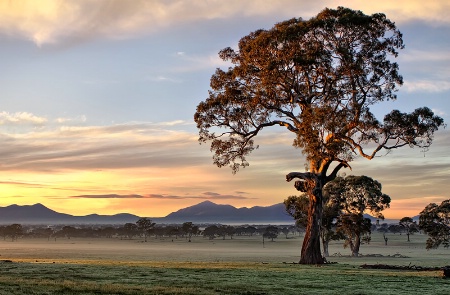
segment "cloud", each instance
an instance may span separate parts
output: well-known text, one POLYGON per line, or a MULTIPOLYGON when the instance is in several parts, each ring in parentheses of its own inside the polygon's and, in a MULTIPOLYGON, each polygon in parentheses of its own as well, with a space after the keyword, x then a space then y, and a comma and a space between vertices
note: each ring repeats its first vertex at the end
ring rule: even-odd
MULTIPOLYGON (((190 167, 200 165, 206 159, 201 155, 202 149, 198 149, 197 136, 187 131, 182 130, 182 126, 190 125, 182 120, 158 123, 136 122, 106 126, 49 125, 38 129, 33 128, 19 133, 15 132, 9 133, 0 129, 0 134, 2 141, 0 148, 1 171, 48 171, 111 169, 121 169, 143 167, 165 168, 176 167, 190 167)), ((77 123, 70 120, 61 120, 57 123, 77 123)), ((16 118, 25 116, 3 116, 3 118, 16 118)), ((29 113, 25 118, 38 118, 29 113)))
POLYGON ((71 123, 75 122, 84 123, 87 121, 87 117, 84 115, 80 115, 82 116, 72 117, 74 118, 64 117, 60 117, 55 119, 55 122, 59 124, 71 123))
POLYGON ((166 82, 177 83, 181 83, 182 81, 177 79, 171 78, 164 76, 160 75, 158 76, 153 77, 149 77, 145 78, 149 81, 154 82, 166 82))
POLYGON ((37 183, 28 182, 18 181, 0 181, 0 185, 10 185, 27 187, 36 188, 41 188, 48 187, 48 185, 37 183))
POLYGON ((36 116, 31 113, 27 112, 21 112, 11 113, 3 111, 4 112, 0 112, 0 125, 19 125, 23 124, 42 125, 46 123, 47 119, 43 117, 36 116))
POLYGON ((367 13, 374 13, 381 12, 385 13, 387 17, 398 23, 419 20, 435 25, 442 24, 450 24, 450 19, 447 12, 450 8, 450 3, 446 0, 425 1, 417 0, 395 0, 397 1, 382 0, 375 3, 370 1, 348 0, 344 0, 342 1, 324 1, 331 7, 339 5, 361 10, 367 13))
POLYGON ((406 91, 409 92, 425 92, 436 93, 448 91, 450 90, 450 83, 449 81, 439 80, 413 80, 409 81, 405 81, 403 86, 406 91))
POLYGON ((415 0, 379 1, 375 3, 352 0, 342 1, 325 0, 313 1, 284 0, 274 1, 249 0, 245 1, 237 0, 224 1, 220 0, 203 1, 199 0, 176 0, 172 1, 156 0, 152 1, 140 0, 127 1, 117 0, 44 0, 40 1, 26 0, 11 1, 3 0, 0 3, 0 31, 12 36, 17 36, 31 40, 40 46, 44 44, 63 42, 78 42, 100 37, 119 39, 124 38, 130 38, 144 34, 153 33, 172 26, 178 26, 216 19, 228 19, 232 21, 244 17, 264 17, 271 18, 275 13, 281 20, 286 18, 302 16, 308 18, 316 14, 325 7, 335 7, 340 5, 362 10, 366 13, 383 12, 398 22, 413 20, 417 19, 432 23, 450 23, 448 13, 450 6, 447 0, 439 0, 426 2, 415 0))
POLYGON ((249 197, 245 197, 240 194, 236 195, 227 194, 223 194, 212 192, 205 192, 199 195, 187 195, 183 196, 175 195, 150 194, 149 196, 150 198, 163 199, 191 199, 212 200, 237 200, 256 199, 249 197))
POLYGON ((223 194, 211 192, 206 192, 200 195, 188 195, 182 196, 178 195, 158 194, 139 195, 139 194, 122 195, 116 194, 83 195, 71 196, 68 198, 81 199, 146 199, 144 198, 153 199, 163 199, 167 200, 169 199, 173 200, 184 199, 182 200, 191 199, 214 200, 232 200, 232 199, 236 200, 253 199, 253 198, 244 197, 240 195, 235 195, 223 194))
POLYGON ((144 196, 135 194, 131 195, 126 195, 110 194, 107 194, 103 195, 84 195, 72 196, 69 198, 82 199, 136 199, 147 198, 144 196))

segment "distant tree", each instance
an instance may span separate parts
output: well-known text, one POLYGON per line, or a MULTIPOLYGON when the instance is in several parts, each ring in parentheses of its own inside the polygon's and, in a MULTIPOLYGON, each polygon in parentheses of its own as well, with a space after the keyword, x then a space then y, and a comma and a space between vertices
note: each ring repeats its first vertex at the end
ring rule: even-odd
POLYGON ((48 242, 54 233, 54 230, 52 228, 48 227, 46 228, 45 228, 43 232, 46 237, 47 237, 48 240, 48 242))
POLYGON ((382 13, 366 15, 361 12, 342 7, 335 9, 325 9, 311 19, 294 18, 277 24, 270 30, 257 30, 239 40, 238 49, 226 48, 219 52, 220 58, 233 64, 227 70, 217 69, 211 79, 209 97, 198 105, 194 118, 198 128, 200 142, 211 142, 214 163, 219 167, 230 166, 233 173, 249 165, 246 157, 258 147, 254 140, 259 133, 270 127, 280 127, 294 135, 293 145, 301 150, 306 157, 309 168, 307 172, 291 172, 286 175, 287 182, 298 178, 294 185, 297 190, 306 193, 310 199, 306 232, 303 241, 300 264, 324 264, 320 243, 320 230, 323 211, 323 199, 322 190, 325 184, 335 178, 340 169, 350 166, 350 162, 359 156, 371 160, 383 150, 389 151, 405 146, 427 148, 431 145, 434 133, 443 124, 443 120, 426 107, 417 109, 411 113, 403 113, 395 109, 385 116, 383 122, 377 120, 369 108, 380 102, 396 99, 396 92, 404 80, 398 71, 398 64, 392 60, 404 46, 401 33, 391 21, 382 13))
POLYGON ((419 226, 422 230, 428 234, 429 238, 427 239, 426 246, 427 249, 433 249, 437 248, 442 244, 445 248, 449 248, 450 244, 450 199, 444 201, 439 205, 432 203, 426 206, 424 210, 421 211, 419 219, 419 226))
POLYGON ((101 236, 103 236, 107 238, 111 238, 118 232, 117 228, 111 227, 113 226, 108 226, 106 227, 102 227, 99 231, 101 236))
POLYGON ((282 227, 280 231, 284 234, 286 239, 288 239, 288 234, 290 233, 290 229, 287 227, 282 227))
POLYGON ((72 226, 63 226, 63 228, 59 231, 57 232, 57 236, 64 237, 68 238, 66 239, 70 239, 75 235, 76 235, 77 230, 78 229, 72 226))
POLYGON ((200 231, 198 226, 196 226, 191 222, 184 222, 182 226, 182 230, 184 234, 185 234, 188 239, 189 242, 191 242, 191 239, 192 235, 196 235, 199 234, 200 231))
POLYGON ((400 219, 399 224, 405 232, 407 236, 407 241, 410 242, 410 235, 411 235, 419 231, 417 223, 410 217, 402 217, 404 218, 400 219))
POLYGON ((387 246, 388 240, 388 236, 387 238, 386 233, 383 233, 383 238, 385 242, 385 246, 387 246))
POLYGON ((366 176, 349 176, 345 177, 338 177, 334 180, 328 183, 324 188, 325 193, 330 199, 334 199, 339 204, 340 212, 337 231, 345 235, 346 239, 344 246, 349 246, 352 252, 352 256, 358 256, 361 243, 361 237, 371 233, 371 223, 370 219, 364 217, 364 212, 369 211, 378 218, 385 219, 381 212, 389 207, 391 199, 388 195, 382 193, 382 186, 378 181, 366 176))
POLYGON ((0 236, 2 236, 5 241, 7 236, 6 230, 6 226, 0 226, 0 236))
POLYGON ((147 237, 150 233, 153 228, 155 227, 156 223, 152 222, 152 220, 147 218, 140 218, 137 222, 136 220, 137 229, 140 230, 144 237, 144 242, 147 242, 147 237))
POLYGON ((397 224, 393 224, 389 225, 386 232, 389 231, 389 232, 394 234, 399 233, 401 233, 402 232, 404 228, 401 225, 397 224))
POLYGON ((268 226, 264 229, 263 238, 271 239, 272 243, 274 240, 274 239, 278 237, 279 230, 278 227, 274 226, 268 226))
POLYGON ((225 226, 224 230, 226 234, 227 235, 231 238, 229 239, 233 239, 233 235, 234 236, 236 232, 236 228, 233 226, 228 225, 226 226, 225 226))
POLYGON ((137 224, 133 223, 125 223, 123 227, 122 228, 122 233, 129 239, 131 239, 138 234, 139 231, 138 228, 137 224))
POLYGON ((7 236, 11 237, 12 241, 13 241, 17 240, 19 236, 23 235, 23 228, 21 224, 12 224, 8 226, 6 226, 5 230, 6 236, 7 236))
POLYGON ((213 225, 206 227, 203 231, 203 235, 207 237, 211 240, 215 238, 219 233, 219 229, 217 225, 213 225))
POLYGON ((165 233, 170 237, 175 237, 175 239, 178 239, 178 235, 179 236, 183 235, 183 230, 178 226, 166 226, 165 229, 165 233))
POLYGON ((253 236, 257 230, 256 228, 252 226, 249 226, 245 228, 245 232, 250 236, 253 236))
POLYGON ((35 227, 33 228, 32 228, 29 234, 30 234, 30 236, 38 238, 46 238, 50 241, 50 237, 54 234, 54 230, 52 228, 46 227, 35 227))

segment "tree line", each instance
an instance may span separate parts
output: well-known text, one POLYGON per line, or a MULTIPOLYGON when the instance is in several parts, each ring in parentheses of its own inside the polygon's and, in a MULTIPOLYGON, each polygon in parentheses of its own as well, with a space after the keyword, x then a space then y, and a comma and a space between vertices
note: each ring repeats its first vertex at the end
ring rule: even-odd
POLYGON ((299 235, 302 229, 292 226, 287 226, 279 227, 271 225, 242 226, 220 225, 207 225, 202 228, 198 225, 188 222, 178 225, 158 225, 148 218, 141 218, 135 223, 126 223, 120 226, 100 225, 63 225, 51 227, 47 226, 38 226, 15 224, 0 226, 0 235, 4 240, 9 239, 15 241, 19 238, 42 238, 51 239, 92 238, 109 238, 132 239, 138 238, 147 243, 149 237, 158 238, 166 238, 173 239, 184 238, 190 243, 193 236, 201 236, 209 239, 226 238, 232 239, 236 236, 254 236, 258 235, 271 240, 277 238, 279 234, 284 234, 287 239, 289 234, 294 235, 299 235))

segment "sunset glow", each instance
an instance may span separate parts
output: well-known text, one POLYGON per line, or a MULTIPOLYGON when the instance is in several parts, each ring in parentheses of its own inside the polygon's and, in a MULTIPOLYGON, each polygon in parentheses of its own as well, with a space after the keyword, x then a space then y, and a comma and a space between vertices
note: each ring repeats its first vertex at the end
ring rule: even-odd
MULTIPOLYGON (((450 28, 450 1, 333 1, 329 0, 309 1, 286 0, 278 1, 138 1, 0 0, 0 62, 3 72, 0 79, 0 206, 42 204, 56 211, 75 215, 128 213, 150 217, 161 217, 179 209, 208 200, 237 207, 267 206, 282 202, 289 195, 299 195, 292 184, 285 181, 285 175, 292 171, 303 171, 305 162, 302 152, 292 147, 292 137, 281 129, 269 129, 256 140, 261 147, 248 157, 250 166, 233 175, 228 167, 218 168, 213 165, 208 144, 198 145, 198 133, 193 118, 196 106, 208 96, 209 79, 217 67, 229 67, 216 54, 227 46, 235 47, 240 38, 257 29, 270 29, 275 23, 294 17, 309 18, 327 7, 345 6, 368 13, 384 12, 395 23, 404 36, 406 48, 400 52, 397 62, 405 82, 399 92, 397 101, 387 101, 373 107, 374 113, 380 118, 394 108, 409 111, 426 105, 450 123, 450 28)), ((450 133, 448 128, 437 131, 431 150, 426 152, 406 147, 370 161, 360 158, 352 164, 353 170, 341 170, 348 175, 366 175, 381 182, 385 193, 392 197, 391 208, 383 213, 388 219, 416 215, 430 202, 438 203, 449 198, 450 162, 450 133)))

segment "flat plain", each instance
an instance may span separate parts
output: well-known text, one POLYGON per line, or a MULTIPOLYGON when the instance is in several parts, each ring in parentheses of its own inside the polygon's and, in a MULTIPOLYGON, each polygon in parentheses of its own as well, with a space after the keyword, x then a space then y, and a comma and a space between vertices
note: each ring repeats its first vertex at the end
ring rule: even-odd
POLYGON ((381 234, 374 233, 370 244, 362 245, 359 258, 349 257, 350 250, 343 248, 342 242, 333 242, 330 246, 330 264, 319 266, 298 265, 302 237, 290 235, 287 240, 282 234, 274 242, 268 241, 263 242, 260 236, 236 236, 231 239, 195 237, 189 242, 183 238, 149 239, 147 243, 140 239, 122 240, 117 238, 101 239, 76 238, 55 240, 39 239, 0 240, 0 294, 375 294, 449 294, 450 280, 442 278, 442 270, 420 271, 413 267, 442 267, 450 265, 450 249, 425 250, 426 235, 417 234, 411 236, 411 242, 406 242, 406 235, 390 234, 387 246, 381 234), (382 269, 362 269, 363 264, 384 264, 412 267, 408 270, 382 269))

